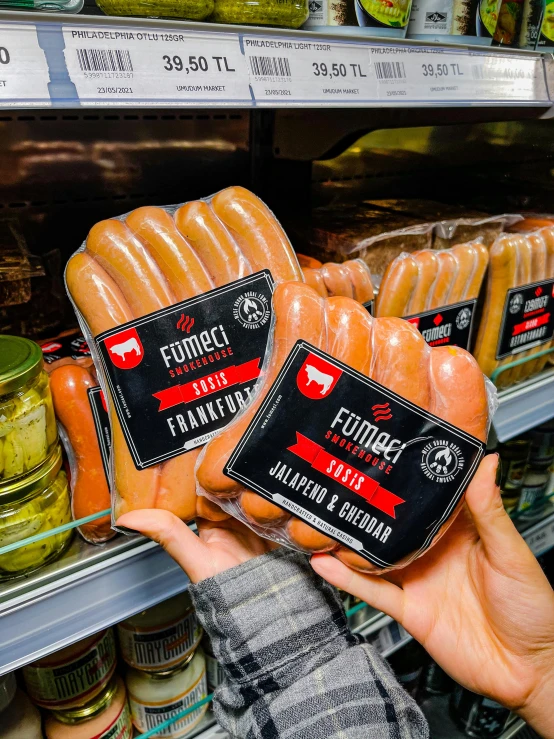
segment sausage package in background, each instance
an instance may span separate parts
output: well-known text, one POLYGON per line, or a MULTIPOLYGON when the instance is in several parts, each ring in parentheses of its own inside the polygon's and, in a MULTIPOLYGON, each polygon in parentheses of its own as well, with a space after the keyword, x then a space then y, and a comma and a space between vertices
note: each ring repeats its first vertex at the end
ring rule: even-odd
POLYGON ((353 298, 359 302, 372 313, 374 296, 374 290, 371 271, 364 261, 360 259, 355 259, 340 263, 329 262, 324 264, 318 263, 319 266, 307 266, 301 265, 305 282, 312 287, 323 297, 341 296, 353 298))
POLYGON ((542 370, 548 360, 548 354, 533 359, 533 355, 550 347, 554 333, 554 226, 547 226, 527 233, 503 234, 496 239, 490 250, 490 261, 485 302, 480 322, 474 353, 484 373, 493 378, 497 387, 507 387, 542 370), (527 360, 517 366, 502 370, 502 368, 518 359, 527 360))
MULTIPOLYGON (((67 289, 93 353, 108 405, 112 435, 110 470, 113 522, 126 511, 142 508, 166 508, 187 522, 198 513, 193 469, 202 445, 224 428, 250 401, 265 360, 272 327, 271 296, 275 285, 287 280, 302 280, 302 272, 287 236, 269 209, 255 195, 240 187, 230 187, 207 199, 166 207, 145 207, 93 226, 84 245, 69 259, 65 276, 67 289)), ((201 500, 202 516, 209 517, 209 502, 201 500)))
POLYGON ((372 318, 360 304, 346 297, 322 298, 308 285, 290 283, 277 286, 274 295, 275 324, 271 359, 255 402, 204 448, 196 465, 197 491, 265 537, 307 553, 328 551, 359 571, 384 572, 403 565, 423 553, 446 530, 458 512, 466 488, 483 455, 490 421, 496 406, 496 393, 470 354, 456 346, 430 347, 413 325, 397 317, 372 318))
POLYGON ((375 308, 375 316, 394 316, 403 317, 416 326, 430 346, 445 346, 456 345, 469 350, 476 309, 476 305, 489 261, 488 249, 481 240, 456 245, 450 249, 417 251, 410 254, 402 254, 390 263, 382 280, 375 308))

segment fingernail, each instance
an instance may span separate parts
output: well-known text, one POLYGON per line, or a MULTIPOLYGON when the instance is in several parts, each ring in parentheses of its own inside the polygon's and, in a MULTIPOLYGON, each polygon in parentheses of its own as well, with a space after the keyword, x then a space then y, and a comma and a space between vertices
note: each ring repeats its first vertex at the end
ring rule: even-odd
POLYGON ((497 453, 498 462, 496 471, 495 482, 496 487, 500 487, 500 483, 502 478, 502 465, 500 457, 497 453))

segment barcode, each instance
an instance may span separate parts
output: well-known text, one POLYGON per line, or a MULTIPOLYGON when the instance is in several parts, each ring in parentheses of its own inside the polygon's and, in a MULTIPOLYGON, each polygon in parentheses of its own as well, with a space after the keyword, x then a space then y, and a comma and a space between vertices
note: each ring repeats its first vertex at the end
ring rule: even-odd
POLYGON ((77 55, 79 64, 81 71, 88 72, 133 72, 133 67, 129 50, 121 50, 81 49, 77 49, 77 55))
POLYGON ((503 64, 483 64, 481 65, 472 65, 472 75, 474 80, 495 80, 500 79, 515 80, 519 79, 532 78, 533 74, 530 70, 526 70, 521 66, 509 67, 503 64))
POLYGON ((402 79, 406 79, 406 73, 404 63, 399 61, 395 62, 375 62, 376 75, 378 80, 402 79))
POLYGON ((256 56, 250 56, 250 65, 252 73, 256 76, 266 76, 291 77, 291 72, 288 58, 280 57, 256 56))

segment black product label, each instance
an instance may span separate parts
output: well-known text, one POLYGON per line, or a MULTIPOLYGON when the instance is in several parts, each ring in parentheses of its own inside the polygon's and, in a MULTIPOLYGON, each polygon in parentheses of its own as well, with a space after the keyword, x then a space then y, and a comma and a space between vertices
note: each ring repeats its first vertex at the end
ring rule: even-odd
POLYGON ((374 304, 374 300, 372 299, 362 304, 364 308, 368 311, 368 313, 372 316, 374 315, 373 310, 374 304))
POLYGON ((427 548, 442 524, 448 519, 474 473, 486 447, 480 441, 436 417, 305 342, 298 341, 258 412, 233 453, 225 470, 227 475, 357 552, 376 565, 384 567, 427 548))
POLYGON ((95 340, 97 344, 117 414, 137 469, 143 469, 203 445, 229 423, 240 409, 248 405, 264 360, 271 326, 273 281, 269 271, 265 270, 100 334, 95 340))
POLYGON ((111 430, 106 402, 104 395, 100 387, 95 387, 87 390, 88 397, 92 413, 100 450, 105 475, 109 486, 109 463, 111 447, 111 430))
POLYGON ((84 357, 90 357, 91 353, 86 340, 81 334, 74 334, 68 336, 57 338, 41 345, 44 362, 51 364, 58 360, 69 357, 74 360, 84 357))
POLYGON ((554 279, 551 279, 508 290, 505 302, 496 355, 496 359, 501 359, 527 350, 550 341, 554 334, 554 279))
POLYGON ((472 299, 452 305, 442 307, 411 316, 405 318, 416 327, 430 346, 455 345, 467 350, 470 344, 476 300, 472 299))

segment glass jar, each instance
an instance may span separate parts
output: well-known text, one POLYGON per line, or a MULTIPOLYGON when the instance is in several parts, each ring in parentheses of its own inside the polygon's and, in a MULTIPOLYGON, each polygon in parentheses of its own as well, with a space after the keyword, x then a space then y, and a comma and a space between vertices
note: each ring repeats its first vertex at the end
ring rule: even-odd
POLYGON ((39 712, 23 691, 17 688, 14 673, 10 673, 0 678, 0 736, 4 739, 42 739, 41 717, 39 712))
MULTIPOLYGON (((148 673, 130 668, 126 676, 126 683, 133 724, 141 732, 146 732, 194 705, 207 696, 206 663, 202 650, 198 649, 195 653, 190 655, 188 663, 168 673, 148 673)), ((159 732, 155 736, 178 738, 185 737, 198 725, 208 708, 208 704, 204 704, 187 715, 159 732)))
POLYGON ((309 17, 308 0, 215 0, 213 15, 209 19, 217 23, 244 24, 263 26, 271 26, 293 28, 299 28, 309 17))
POLYGON ((209 693, 213 693, 216 689, 223 681, 225 677, 225 672, 223 667, 217 660, 214 655, 212 645, 208 636, 205 634, 202 640, 202 647, 205 654, 207 678, 207 685, 209 693))
POLYGON ((213 12, 214 0, 96 0, 96 3, 101 10, 108 15, 117 16, 134 16, 167 17, 201 21, 205 19, 213 12))
POLYGON ((524 478, 517 509, 520 519, 530 521, 534 521, 540 519, 543 515, 545 506, 547 502, 545 496, 547 490, 549 479, 549 472, 540 470, 527 469, 524 478))
POLYGON ((14 480, 20 478, 35 469, 45 461, 57 442, 57 430, 47 373, 43 370, 42 350, 35 342, 19 337, 0 334, 0 485, 7 480, 14 480))
POLYGON ((531 443, 529 439, 514 439, 498 445, 497 450, 499 454, 501 463, 501 475, 500 488, 503 502, 505 509, 509 512, 513 511, 517 505, 523 483, 523 480, 530 453, 531 443))
MULTIPOLYGON (((70 497, 66 473, 61 469, 62 463, 61 449, 58 444, 44 464, 23 479, 0 485, 0 548, 27 538, 71 522, 70 497)), ((72 529, 51 536, 0 555, 0 580, 15 577, 32 571, 59 557, 70 542, 73 534, 72 529)))
POLYGON ((138 669, 151 672, 161 672, 173 669, 186 661, 189 656, 197 647, 202 636, 202 629, 199 623, 189 594, 184 592, 120 623, 117 627, 121 655, 127 664, 138 669))
POLYGON ((58 711, 83 706, 104 690, 114 674, 117 659, 114 635, 112 629, 108 629, 61 650, 47 657, 23 667, 23 675, 27 690, 33 701, 39 706, 58 711))
POLYGON ((125 686, 122 679, 115 675, 102 692, 83 706, 63 711, 54 711, 45 718, 45 734, 47 739, 132 739, 133 733, 132 723, 128 706, 125 686))

